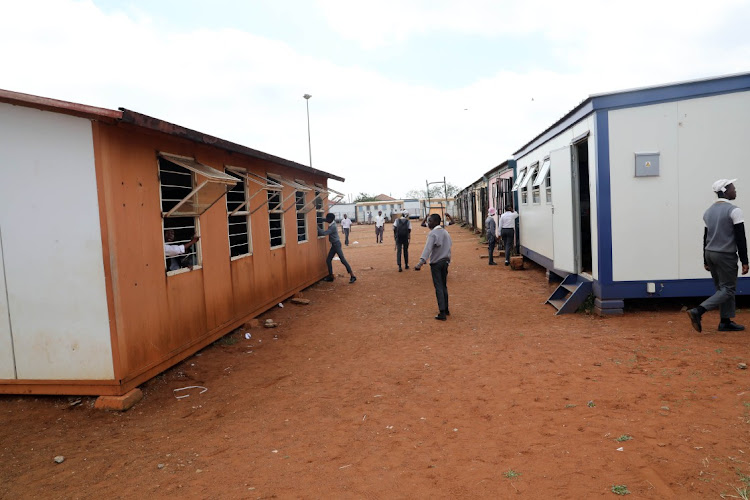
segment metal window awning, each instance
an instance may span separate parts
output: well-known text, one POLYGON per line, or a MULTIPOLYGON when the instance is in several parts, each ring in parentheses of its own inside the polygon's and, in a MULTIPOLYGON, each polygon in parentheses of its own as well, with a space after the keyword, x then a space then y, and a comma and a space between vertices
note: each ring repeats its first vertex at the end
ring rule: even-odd
POLYGON ((268 173, 268 177, 284 185, 291 187, 294 191, 282 199, 280 206, 284 212, 285 212, 296 206, 296 198, 292 204, 285 209, 283 207, 287 200, 295 196, 295 191, 311 191, 311 188, 305 185, 300 184, 297 182, 287 179, 280 175, 276 174, 268 173))
MULTIPOLYGON (((233 215, 237 212, 244 206, 250 208, 252 199, 256 197, 259 193, 267 191, 280 191, 284 188, 281 183, 267 177, 259 175, 242 168, 227 165, 226 168, 231 172, 241 178, 247 183, 252 183, 261 187, 247 199, 246 203, 234 210, 230 215, 233 215)), ((266 204, 265 199, 262 203, 250 211, 251 215, 266 204)))
POLYGON ((316 183, 315 186, 323 192, 325 192, 326 196, 333 194, 333 198, 328 198, 329 204, 331 207, 341 202, 344 197, 344 194, 337 191, 329 187, 324 187, 316 183))
POLYGON ((522 180, 523 180, 526 174, 526 173, 525 169, 521 169, 519 174, 513 186, 511 191, 514 192, 518 190, 522 180))
POLYGON ((205 178, 203 181, 167 212, 161 214, 164 218, 171 217, 200 216, 222 197, 237 183, 237 179, 231 176, 197 161, 193 158, 185 157, 163 152, 158 152, 158 156, 205 178))
POLYGON ((519 185, 519 189, 525 189, 533 176, 538 167, 538 164, 529 168, 526 174, 523 179, 519 185))
POLYGON ((546 158, 543 162, 538 175, 537 175, 533 184, 533 187, 538 187, 542 184, 549 173, 551 164, 549 158, 546 158))

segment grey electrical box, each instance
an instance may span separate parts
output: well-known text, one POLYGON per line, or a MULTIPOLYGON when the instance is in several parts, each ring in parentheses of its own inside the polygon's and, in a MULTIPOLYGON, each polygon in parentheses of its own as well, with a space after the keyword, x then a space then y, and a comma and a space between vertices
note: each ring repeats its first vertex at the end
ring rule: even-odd
POLYGON ((659 152, 653 153, 635 153, 635 177, 659 176, 659 152))

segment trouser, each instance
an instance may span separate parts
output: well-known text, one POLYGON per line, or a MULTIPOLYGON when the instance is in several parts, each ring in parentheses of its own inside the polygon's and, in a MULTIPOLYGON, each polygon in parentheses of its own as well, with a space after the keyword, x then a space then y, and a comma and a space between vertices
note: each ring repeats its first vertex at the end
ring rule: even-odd
POLYGON ((501 228, 501 237, 503 244, 505 255, 505 262, 508 263, 510 262, 510 257, 512 253, 514 244, 514 228, 501 228))
POLYGON ((348 273, 352 276, 352 270, 350 266, 346 260, 343 253, 340 241, 335 243, 331 243, 331 247, 328 254, 326 261, 327 266, 329 275, 333 275, 332 266, 332 262, 334 255, 338 255, 342 264, 344 265, 348 273))
POLYGON ((449 260, 443 260, 435 263, 431 263, 431 273, 436 293, 436 295, 439 311, 444 313, 449 310, 449 305, 447 283, 449 260))
POLYGON ((735 317, 735 295, 738 272, 738 258, 736 253, 720 252, 705 250, 705 257, 708 265, 717 291, 710 297, 703 302, 701 306, 708 310, 719 308, 721 319, 729 319, 735 317))
POLYGON ((397 263, 398 267, 401 267, 401 255, 403 249, 404 264, 408 267, 409 258, 408 254, 409 240, 402 242, 396 239, 396 249, 397 263))
POLYGON ((376 236, 376 243, 382 243, 383 240, 384 226, 378 227, 376 226, 375 230, 376 236))
POLYGON ((488 239, 487 240, 488 244, 489 258, 489 263, 493 263, 494 261, 494 256, 493 256, 496 245, 496 239, 494 235, 488 235, 488 239))
POLYGON ((345 237, 345 245, 349 246, 349 238, 350 228, 343 228, 343 230, 345 237))

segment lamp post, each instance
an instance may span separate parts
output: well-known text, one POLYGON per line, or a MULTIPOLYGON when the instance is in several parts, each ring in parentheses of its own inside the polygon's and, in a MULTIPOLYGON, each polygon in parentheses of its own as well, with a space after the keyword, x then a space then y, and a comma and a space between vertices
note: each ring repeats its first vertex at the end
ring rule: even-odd
POLYGON ((309 100, 312 96, 309 94, 304 94, 303 96, 306 101, 307 116, 308 136, 309 159, 309 166, 312 167, 311 150, 310 126, 309 113, 309 100))

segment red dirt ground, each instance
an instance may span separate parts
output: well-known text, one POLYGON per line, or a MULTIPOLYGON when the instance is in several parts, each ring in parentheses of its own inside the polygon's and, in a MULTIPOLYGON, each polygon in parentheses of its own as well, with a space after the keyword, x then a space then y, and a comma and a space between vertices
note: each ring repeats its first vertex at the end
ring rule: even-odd
MULTIPOLYGON (((723 493, 737 496, 749 480, 750 373, 737 365, 748 360, 748 333, 717 333, 715 313, 708 313, 702 336, 691 329, 680 300, 628 304, 625 316, 604 318, 586 314, 556 316, 544 301, 553 288, 537 266, 514 272, 504 265, 489 267, 477 236, 458 226, 449 226, 454 244, 448 283, 452 315, 446 323, 433 320, 437 307, 428 269, 397 273, 391 228, 386 228, 386 244, 375 245, 373 226, 355 226, 352 239, 360 242, 344 249, 360 281, 349 286, 341 263, 335 262, 336 282, 320 282, 302 293, 312 304, 276 307, 261 316, 278 322, 277 329, 251 328, 236 331, 142 386, 144 400, 125 413, 94 410, 94 398, 0 396, 0 498, 8 498, 361 498, 569 498, 616 497, 612 486, 626 486, 631 498, 717 498, 723 493), (206 386, 207 392, 173 390, 192 385, 206 386)), ((412 267, 422 250, 427 229, 414 224, 412 267)), ((748 311, 740 309, 737 322, 750 323, 748 311)))

